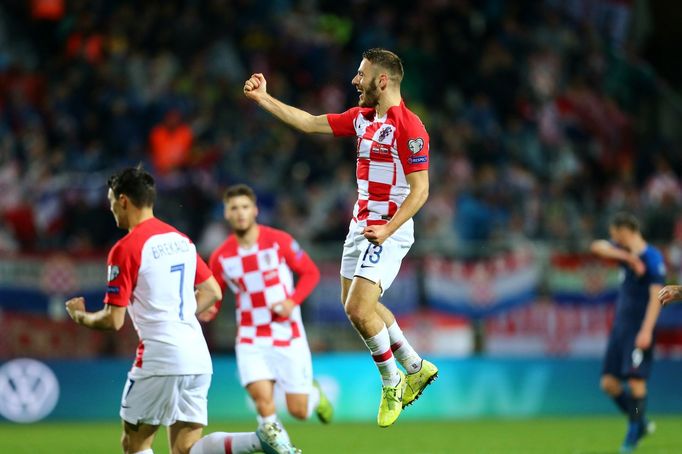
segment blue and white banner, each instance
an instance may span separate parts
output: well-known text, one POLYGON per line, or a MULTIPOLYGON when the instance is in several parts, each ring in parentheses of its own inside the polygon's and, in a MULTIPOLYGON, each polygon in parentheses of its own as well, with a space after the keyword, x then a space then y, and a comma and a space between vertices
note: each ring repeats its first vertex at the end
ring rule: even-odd
POLYGON ((427 258, 425 270, 425 286, 427 303, 430 307, 458 314, 472 318, 483 318, 535 300, 540 278, 539 266, 531 249, 520 249, 496 257, 474 261, 465 261, 437 258, 427 258))

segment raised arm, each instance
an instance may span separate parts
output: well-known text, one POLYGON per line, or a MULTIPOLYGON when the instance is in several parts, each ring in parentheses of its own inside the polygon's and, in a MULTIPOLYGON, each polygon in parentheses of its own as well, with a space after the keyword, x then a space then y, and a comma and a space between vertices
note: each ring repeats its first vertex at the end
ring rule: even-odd
POLYGON ((645 271, 645 267, 642 261, 638 257, 623 249, 616 247, 606 240, 596 240, 592 242, 590 249, 593 254, 603 258, 617 260, 623 262, 632 268, 635 273, 640 277, 645 271))
POLYGON ((250 99, 254 100, 263 108, 282 121, 299 130, 306 133, 317 133, 332 134, 332 130, 325 114, 316 116, 302 110, 286 104, 278 100, 266 92, 266 80, 262 73, 253 74, 245 83, 243 90, 245 95, 250 99))

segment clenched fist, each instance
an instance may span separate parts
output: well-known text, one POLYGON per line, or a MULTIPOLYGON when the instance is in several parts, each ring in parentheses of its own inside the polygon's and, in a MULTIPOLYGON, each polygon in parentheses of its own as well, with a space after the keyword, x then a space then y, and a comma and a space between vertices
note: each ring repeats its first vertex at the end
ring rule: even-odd
POLYGON ((246 96, 251 99, 256 100, 263 96, 267 94, 266 87, 266 80, 262 73, 259 73, 254 74, 245 82, 243 90, 246 96))
POLYGON ((65 303, 66 310, 69 315, 74 321, 78 322, 78 314, 85 311, 85 299, 82 297, 76 297, 69 300, 65 303))

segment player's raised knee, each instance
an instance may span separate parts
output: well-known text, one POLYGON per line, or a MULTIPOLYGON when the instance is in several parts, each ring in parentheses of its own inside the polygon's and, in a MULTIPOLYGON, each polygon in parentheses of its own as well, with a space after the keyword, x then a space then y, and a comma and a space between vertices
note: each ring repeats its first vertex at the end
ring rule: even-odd
POLYGON ((602 376, 600 383, 601 390, 610 395, 615 395, 619 394, 620 390, 620 384, 618 380, 611 376, 602 376))
POLYGON ((363 303, 363 301, 351 298, 346 303, 344 307, 347 316, 351 322, 355 325, 362 322, 367 319, 370 314, 374 309, 363 303))
POLYGON ((354 319, 358 319, 360 314, 360 312, 357 307, 353 305, 349 302, 347 302, 344 306, 344 310, 348 319, 354 322, 354 319))

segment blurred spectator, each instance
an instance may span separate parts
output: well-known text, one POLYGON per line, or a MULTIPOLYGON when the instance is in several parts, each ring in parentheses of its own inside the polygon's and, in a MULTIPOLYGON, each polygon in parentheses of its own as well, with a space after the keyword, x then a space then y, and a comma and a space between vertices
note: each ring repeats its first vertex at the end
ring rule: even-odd
POLYGON ((189 164, 191 148, 193 141, 193 134, 191 129, 188 124, 183 123, 181 113, 174 109, 165 114, 163 122, 157 125, 151 130, 149 139, 150 145, 151 159, 155 170, 158 174, 163 175, 189 164))

